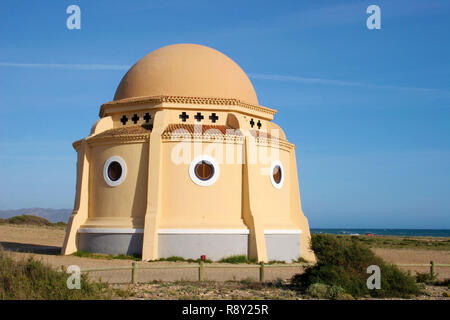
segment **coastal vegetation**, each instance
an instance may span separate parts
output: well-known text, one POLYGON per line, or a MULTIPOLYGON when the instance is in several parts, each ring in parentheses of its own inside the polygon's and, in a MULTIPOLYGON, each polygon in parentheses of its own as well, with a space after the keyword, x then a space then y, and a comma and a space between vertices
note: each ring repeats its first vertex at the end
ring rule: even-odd
MULTIPOLYGON (((368 246, 372 248, 393 248, 416 249, 439 250, 450 250, 450 238, 440 237, 417 237, 395 236, 382 236, 374 235, 376 236, 354 235, 331 235, 339 239, 342 238, 350 238, 354 241, 359 242, 368 246)), ((322 236, 319 234, 313 234, 312 238, 322 236)))
POLYGON ((11 258, 0 248, 0 300, 7 300, 11 299, 18 300, 24 299, 29 300, 49 300, 54 299, 58 300, 77 299, 110 299, 123 292, 111 288, 107 283, 96 281, 89 281, 85 275, 81 275, 80 290, 70 290, 67 286, 67 274, 53 269, 40 261, 32 257, 18 261, 11 258))
POLYGON ((130 260, 139 261, 141 260, 141 256, 136 254, 137 255, 132 255, 120 254, 116 255, 110 254, 103 254, 88 252, 82 251, 78 251, 72 254, 75 255, 73 256, 88 258, 101 259, 112 260, 116 259, 121 260, 130 260))
POLYGON ((417 285, 414 277, 399 270, 395 265, 387 263, 373 253, 368 246, 353 238, 349 237, 342 237, 330 235, 315 235, 312 239, 312 247, 316 255, 318 260, 317 264, 306 269, 304 273, 295 275, 292 279, 292 285, 296 286, 299 291, 307 293, 312 291, 317 292, 324 291, 324 298, 331 294, 330 290, 337 292, 336 296, 348 294, 355 298, 366 297, 368 296, 382 298, 390 297, 409 298, 422 293, 421 288, 417 285), (373 265, 379 266, 381 273, 381 289, 368 289, 366 282, 369 276, 367 272, 367 268, 373 265), (328 286, 326 289, 323 285, 328 286))
MULTIPOLYGON (((118 286, 104 283, 96 289, 86 289, 91 295, 83 293, 83 297, 77 296, 75 292, 65 292, 63 286, 68 275, 59 271, 60 266, 72 264, 75 257, 53 256, 48 258, 49 267, 39 261, 43 255, 56 253, 43 250, 38 246, 57 248, 63 240, 64 230, 56 224, 49 223, 33 217, 15 217, 3 220, 0 226, 0 241, 5 250, 0 259, 0 299, 89 299, 130 298, 171 299, 333 299, 341 300, 399 297, 421 299, 448 299, 450 290, 447 269, 437 267, 434 278, 426 267, 412 269, 416 273, 411 276, 384 262, 380 257, 392 262, 403 263, 426 263, 433 259, 437 264, 447 263, 449 238, 339 235, 312 235, 313 246, 320 263, 306 271, 304 281, 300 281, 300 274, 290 280, 285 280, 300 269, 280 269, 280 279, 262 282, 258 282, 258 269, 239 269, 239 276, 232 272, 223 275, 219 272, 214 278, 219 281, 174 281, 180 277, 170 277, 171 281, 157 281, 119 286, 124 290, 115 291, 118 286), (380 263, 381 270, 382 290, 366 290, 367 268, 368 263, 373 264, 380 263), (45 275, 41 268, 53 271, 45 275), (41 292, 39 288, 46 288, 47 292, 41 292), (352 282, 353 277, 360 280, 352 282), (400 254, 400 259, 393 256, 400 254), (36 257, 29 260, 30 255, 36 257), (58 278, 54 273, 62 275, 58 278)), ((95 258, 100 260, 92 262, 94 268, 128 265, 126 261, 99 261, 102 260, 122 260, 141 261, 140 255, 118 255, 98 254, 80 251, 73 255, 83 258, 95 258)), ((258 263, 243 256, 231 256, 222 259, 222 263, 255 264, 258 263)), ((199 263, 199 259, 188 259, 174 256, 154 261, 162 261, 186 263, 199 263)), ((189 279, 193 271, 177 270, 176 275, 182 275, 181 279, 189 279)), ((87 286, 95 287, 96 282, 91 282, 84 276, 87 286)), ((275 279, 272 272, 279 269, 266 269, 266 274, 272 274, 271 279, 275 279)), ((267 264, 275 263, 281 265, 282 261, 271 261, 267 264)), ((213 262, 207 258, 205 263, 213 262)), ((102 274, 96 272, 92 277, 102 274)))
POLYGON ((32 215, 19 215, 21 216, 16 216, 5 219, 0 219, 0 224, 22 225, 43 226, 53 227, 64 228, 68 225, 67 224, 63 222, 59 222, 55 223, 51 222, 44 218, 38 216, 32 215))

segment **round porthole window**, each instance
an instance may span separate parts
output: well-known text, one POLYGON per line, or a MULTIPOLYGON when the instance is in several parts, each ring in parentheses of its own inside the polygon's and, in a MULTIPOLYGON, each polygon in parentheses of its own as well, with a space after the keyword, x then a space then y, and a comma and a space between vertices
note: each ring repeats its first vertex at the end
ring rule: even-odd
POLYGON ((192 181, 198 185, 203 186, 207 186, 211 185, 217 181, 219 174, 219 167, 216 160, 210 156, 206 155, 202 155, 195 158, 191 163, 189 170, 189 174, 192 181))
POLYGON ((110 163, 108 167, 108 177, 111 181, 115 181, 119 180, 122 174, 122 166, 116 161, 114 161, 110 163))
POLYGON ((198 178, 203 181, 206 181, 212 178, 214 174, 214 166, 209 162, 205 160, 202 160, 195 165, 195 173, 197 177, 198 178))
POLYGON ((276 188, 279 189, 283 186, 284 178, 284 172, 282 164, 279 160, 277 160, 272 163, 270 170, 270 177, 272 185, 276 188))
POLYGON ((105 163, 103 173, 105 181, 109 186, 114 187, 120 185, 125 179, 127 170, 125 162, 121 157, 117 156, 111 156, 105 163))

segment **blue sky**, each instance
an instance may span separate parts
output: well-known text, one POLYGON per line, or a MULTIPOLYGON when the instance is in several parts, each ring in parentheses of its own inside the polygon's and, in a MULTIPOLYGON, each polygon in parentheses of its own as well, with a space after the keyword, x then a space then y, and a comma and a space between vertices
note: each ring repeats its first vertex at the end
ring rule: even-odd
POLYGON ((446 0, 398 1, 86 1, 4 1, 0 1, 0 210, 31 207, 72 208, 74 199, 76 154, 71 146, 72 142, 88 135, 90 128, 97 118, 100 104, 112 100, 116 88, 127 68, 149 52, 165 45, 176 43, 196 43, 210 46, 230 56, 249 74, 261 104, 278 110, 275 120, 285 131, 290 141, 296 144, 302 207, 312 227, 369 227, 450 228, 450 2, 446 0), (81 30, 68 30, 66 8, 73 3, 81 7, 81 30), (381 7, 381 30, 368 30, 366 9, 371 3, 381 7))

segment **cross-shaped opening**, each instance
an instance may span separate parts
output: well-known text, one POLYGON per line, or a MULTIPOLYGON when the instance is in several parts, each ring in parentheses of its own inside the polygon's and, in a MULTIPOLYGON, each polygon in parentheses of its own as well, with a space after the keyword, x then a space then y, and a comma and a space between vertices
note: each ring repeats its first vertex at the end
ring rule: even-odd
POLYGON ((120 120, 124 126, 127 122, 128 120, 129 119, 125 116, 127 115, 123 115, 121 119, 120 120))
POLYGON ((131 119, 135 125, 138 121, 139 119, 139 116, 136 114, 135 113, 131 119))
POLYGON ((149 113, 145 113, 144 117, 143 118, 147 124, 148 122, 149 124, 150 118, 151 120, 151 115, 149 113))
POLYGON ((202 113, 198 112, 197 113, 194 117, 198 122, 201 122, 202 119, 204 119, 204 116, 200 114, 202 113))
POLYGON ((253 127, 255 123, 253 119, 253 117, 250 122, 251 127, 253 128, 253 127))
POLYGON ((218 120, 219 117, 215 114, 217 113, 212 113, 209 117, 209 118, 213 123, 217 122, 215 121, 218 120))
POLYGON ((257 123, 258 129, 260 129, 262 125, 262 124, 259 119, 257 123))
POLYGON ((190 118, 188 117, 190 116, 185 113, 187 112, 181 112, 183 113, 179 115, 179 118, 182 119, 182 122, 186 122, 186 119, 190 118))

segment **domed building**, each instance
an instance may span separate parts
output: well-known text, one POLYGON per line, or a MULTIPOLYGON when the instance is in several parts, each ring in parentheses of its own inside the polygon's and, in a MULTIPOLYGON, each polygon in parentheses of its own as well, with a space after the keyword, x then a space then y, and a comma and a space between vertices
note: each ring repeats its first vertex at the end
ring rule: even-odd
POLYGON ((174 256, 197 259, 202 255, 214 260, 234 255, 245 255, 259 261, 280 260, 289 261, 303 258, 309 261, 316 260, 310 248, 310 234, 308 222, 301 209, 294 144, 288 142, 280 127, 272 121, 276 110, 261 106, 251 82, 242 69, 233 61, 222 53, 204 46, 191 44, 177 44, 164 47, 150 53, 135 64, 122 79, 116 91, 113 101, 103 104, 100 109, 100 118, 93 126, 89 136, 72 144, 78 154, 76 196, 74 210, 68 225, 62 251, 66 255, 79 251, 118 254, 140 254, 145 261, 174 256))

